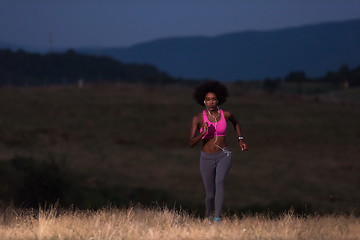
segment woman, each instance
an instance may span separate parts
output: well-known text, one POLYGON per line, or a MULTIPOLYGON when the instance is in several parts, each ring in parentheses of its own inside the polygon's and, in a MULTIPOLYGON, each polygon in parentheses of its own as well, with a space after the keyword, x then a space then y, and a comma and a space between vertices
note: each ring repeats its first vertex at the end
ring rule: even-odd
POLYGON ((206 197, 205 201, 207 218, 209 222, 215 210, 214 221, 219 223, 224 201, 224 179, 230 169, 232 163, 232 159, 225 136, 227 125, 227 121, 231 122, 238 137, 238 141, 240 146, 243 151, 248 149, 241 131, 239 124, 234 116, 231 112, 220 109, 219 105, 223 104, 228 96, 228 91, 224 85, 216 81, 205 81, 195 89, 194 96, 196 102, 202 106, 206 106, 204 110, 193 117, 190 134, 189 142, 189 146, 193 148, 201 139, 203 144, 200 159, 200 169, 206 192, 206 197))

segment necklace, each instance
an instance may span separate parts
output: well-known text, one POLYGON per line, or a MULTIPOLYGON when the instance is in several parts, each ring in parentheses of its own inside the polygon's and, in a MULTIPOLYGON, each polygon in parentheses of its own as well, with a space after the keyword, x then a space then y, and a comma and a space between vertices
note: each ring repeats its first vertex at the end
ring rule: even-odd
POLYGON ((218 121, 216 121, 220 113, 218 112, 220 111, 218 111, 216 116, 213 116, 207 108, 207 110, 209 115, 214 118, 216 122, 218 121))

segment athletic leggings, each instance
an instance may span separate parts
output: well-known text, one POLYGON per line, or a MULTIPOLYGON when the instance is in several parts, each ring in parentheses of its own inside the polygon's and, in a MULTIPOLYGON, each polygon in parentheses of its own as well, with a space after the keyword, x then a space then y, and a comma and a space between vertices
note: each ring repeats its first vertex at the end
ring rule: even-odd
POLYGON ((200 162, 200 170, 203 180, 206 192, 206 196, 205 200, 206 210, 207 216, 210 217, 215 209, 215 217, 220 217, 222 211, 224 200, 224 180, 227 174, 231 167, 232 163, 232 159, 231 154, 227 155, 222 151, 217 151, 219 152, 209 154, 201 151, 200 162))

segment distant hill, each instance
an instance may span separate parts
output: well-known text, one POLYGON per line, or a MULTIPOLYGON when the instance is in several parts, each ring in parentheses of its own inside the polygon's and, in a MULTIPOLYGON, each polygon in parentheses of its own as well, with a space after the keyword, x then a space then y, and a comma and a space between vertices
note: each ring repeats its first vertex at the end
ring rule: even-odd
POLYGON ((34 53, 29 53, 22 50, 14 51, 8 50, 0 50, 0 86, 9 85, 19 86, 28 85, 40 85, 67 84, 76 83, 80 78, 87 83, 92 82, 131 82, 154 83, 156 84, 173 82, 175 80, 167 74, 159 71, 156 67, 145 64, 125 64, 108 57, 91 56, 77 53, 73 49, 63 53, 51 53, 43 55, 34 53))
POLYGON ((251 31, 227 34, 214 37, 177 37, 157 40, 140 44, 125 48, 79 49, 79 51, 92 54, 109 56, 127 63, 147 63, 153 65, 175 77, 192 78, 211 78, 221 80, 244 80, 283 77, 291 71, 303 71, 309 76, 316 77, 323 76, 328 71, 334 71, 344 64, 354 67, 360 65, 360 20, 351 20, 353 21, 335 22, 270 31, 251 31))
POLYGON ((16 50, 20 48, 16 45, 11 43, 0 41, 0 49, 7 49, 16 50))

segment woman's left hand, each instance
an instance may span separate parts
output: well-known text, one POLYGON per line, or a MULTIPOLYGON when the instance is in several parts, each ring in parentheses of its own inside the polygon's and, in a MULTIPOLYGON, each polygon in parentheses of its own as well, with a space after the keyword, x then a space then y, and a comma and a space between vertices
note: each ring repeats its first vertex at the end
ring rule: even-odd
POLYGON ((248 147, 244 140, 240 140, 239 143, 240 146, 242 151, 247 151, 248 149, 248 147))

